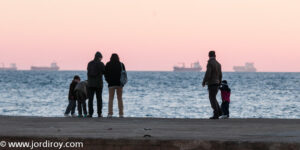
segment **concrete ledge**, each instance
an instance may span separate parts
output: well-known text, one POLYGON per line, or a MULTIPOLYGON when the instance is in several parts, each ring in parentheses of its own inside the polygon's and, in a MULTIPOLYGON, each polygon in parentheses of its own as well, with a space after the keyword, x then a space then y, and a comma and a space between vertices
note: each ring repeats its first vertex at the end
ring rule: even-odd
POLYGON ((116 150, 148 150, 214 150, 300 150, 300 120, 276 119, 240 119, 218 120, 196 119, 170 119, 148 118, 127 118, 121 119, 115 118, 111 119, 101 118, 88 118, 84 119, 76 118, 55 118, 33 117, 18 117, 0 116, 0 141, 10 141, 14 142, 23 141, 36 141, 44 142, 46 139, 54 142, 84 142, 84 147, 79 149, 116 150), (144 135, 149 135, 152 137, 144 137, 144 135))

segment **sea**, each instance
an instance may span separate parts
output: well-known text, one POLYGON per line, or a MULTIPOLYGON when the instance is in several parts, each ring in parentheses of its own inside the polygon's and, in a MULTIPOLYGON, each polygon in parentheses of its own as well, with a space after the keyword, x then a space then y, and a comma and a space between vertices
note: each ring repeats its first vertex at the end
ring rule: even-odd
MULTIPOLYGON (((201 84, 205 72, 156 72, 128 71, 128 82, 125 86, 123 95, 124 109, 125 117, 140 117, 163 118, 207 118, 212 116, 212 111, 208 97, 207 87, 203 88, 201 84)), ((232 91, 231 95, 230 114, 230 118, 279 118, 300 119, 300 73, 262 73, 264 72, 249 73, 223 72, 223 79, 226 79, 232 91)), ((63 117, 63 115, 68 103, 68 95, 69 85, 74 75, 79 75, 83 80, 87 79, 86 71, 0 71, 0 115, 17 116, 63 117)), ((107 84, 104 82, 103 95, 103 115, 106 116, 108 111, 108 91, 107 84)), ((115 98, 114 103, 114 116, 118 115, 117 102, 115 98)), ((221 103, 220 91, 217 96, 219 103, 221 103)), ((94 108, 96 111, 96 100, 94 100, 94 108)))

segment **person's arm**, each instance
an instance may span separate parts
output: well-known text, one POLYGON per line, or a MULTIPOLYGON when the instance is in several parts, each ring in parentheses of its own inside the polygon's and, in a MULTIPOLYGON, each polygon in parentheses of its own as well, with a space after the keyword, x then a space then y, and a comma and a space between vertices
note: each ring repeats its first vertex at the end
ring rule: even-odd
POLYGON ((86 91, 88 90, 87 87, 87 83, 88 82, 84 81, 83 88, 85 96, 85 98, 89 97, 87 95, 88 92, 86 91))
POLYGON ((109 79, 109 72, 110 74, 109 66, 110 65, 106 64, 104 72, 104 76, 107 83, 108 83, 109 79))
POLYGON ((89 73, 90 63, 88 63, 87 70, 87 76, 89 76, 89 73))
POLYGON ((105 66, 103 62, 102 65, 101 69, 102 69, 101 71, 104 75, 105 73, 105 66))
POLYGON ((72 98, 71 87, 71 83, 69 86, 69 92, 68 99, 71 100, 72 98))
POLYGON ((205 87, 206 82, 207 82, 211 75, 211 67, 209 63, 207 64, 207 68, 202 84, 202 86, 205 87))
POLYGON ((222 81, 222 68, 220 64, 220 71, 219 80, 220 84, 219 82, 220 85, 222 81))
POLYGON ((69 91, 70 95, 70 99, 72 100, 76 99, 75 98, 74 92, 75 94, 74 90, 75 88, 74 83, 71 83, 70 86, 69 91))
POLYGON ((122 66, 124 70, 125 72, 126 70, 124 63, 122 63, 122 66))
POLYGON ((221 100, 224 101, 224 92, 223 94, 221 89, 221 100))

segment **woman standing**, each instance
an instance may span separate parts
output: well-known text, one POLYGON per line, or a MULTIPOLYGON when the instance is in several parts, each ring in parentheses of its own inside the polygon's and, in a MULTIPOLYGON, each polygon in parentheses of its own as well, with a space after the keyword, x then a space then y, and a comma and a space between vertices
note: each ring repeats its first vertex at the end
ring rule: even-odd
POLYGON ((118 55, 114 53, 111 57, 109 62, 106 64, 105 71, 105 80, 107 81, 109 90, 109 95, 108 114, 108 118, 111 118, 113 115, 113 103, 115 92, 116 90, 118 103, 119 113, 119 117, 122 118, 124 117, 123 110, 123 102, 122 98, 123 88, 124 85, 122 85, 120 80, 121 78, 121 71, 124 70, 125 70, 125 68, 124 64, 120 62, 119 57, 118 55))

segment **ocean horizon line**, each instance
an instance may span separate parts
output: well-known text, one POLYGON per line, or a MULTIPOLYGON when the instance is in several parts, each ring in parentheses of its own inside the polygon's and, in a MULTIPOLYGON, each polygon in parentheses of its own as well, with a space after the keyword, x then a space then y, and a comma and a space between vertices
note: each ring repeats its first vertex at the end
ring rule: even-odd
MULTIPOLYGON (((39 70, 22 69, 17 69, 19 70, 0 70, 1 71, 27 71, 44 72, 63 72, 74 71, 78 71, 83 72, 81 71, 85 71, 87 70, 68 69, 64 69, 55 71, 39 70)), ((300 73, 300 71, 265 71, 249 72, 243 72, 227 71, 223 71, 221 72, 228 73, 300 73)), ((170 70, 127 70, 127 72, 174 72, 179 73, 192 72, 194 71, 190 71, 178 72, 170 70)), ((204 71, 198 71, 200 72, 204 72, 207 70, 202 70, 204 71)))

